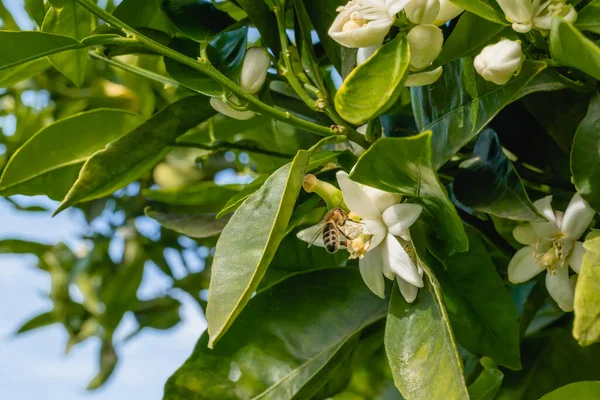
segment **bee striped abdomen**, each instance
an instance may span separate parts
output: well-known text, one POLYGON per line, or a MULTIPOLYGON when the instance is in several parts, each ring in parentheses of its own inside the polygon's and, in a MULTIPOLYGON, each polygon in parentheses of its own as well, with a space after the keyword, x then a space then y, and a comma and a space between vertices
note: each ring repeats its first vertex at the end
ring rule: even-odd
POLYGON ((338 250, 339 244, 339 233, 334 222, 330 221, 325 224, 323 231, 323 240, 326 250, 330 253, 334 253, 338 250))

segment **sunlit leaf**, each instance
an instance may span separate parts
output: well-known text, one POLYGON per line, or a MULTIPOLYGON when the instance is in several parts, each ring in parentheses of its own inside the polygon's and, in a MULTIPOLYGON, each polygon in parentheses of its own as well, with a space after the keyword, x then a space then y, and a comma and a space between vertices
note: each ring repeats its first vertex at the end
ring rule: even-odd
POLYGON ((600 48, 591 40, 587 38, 572 25, 560 18, 553 18, 550 36, 550 52, 553 59, 561 65, 573 67, 578 69, 588 74, 597 79, 600 79, 600 48))
POLYGON ((583 246, 586 250, 581 267, 575 292, 575 302, 574 306, 575 316, 573 331, 574 338, 578 340, 580 345, 587 346, 600 340, 600 231, 594 231, 587 236, 583 246))
POLYGON ((569 384, 543 396, 540 400, 562 400, 566 399, 589 400, 595 400, 600 398, 600 381, 590 381, 588 382, 581 382, 569 384))

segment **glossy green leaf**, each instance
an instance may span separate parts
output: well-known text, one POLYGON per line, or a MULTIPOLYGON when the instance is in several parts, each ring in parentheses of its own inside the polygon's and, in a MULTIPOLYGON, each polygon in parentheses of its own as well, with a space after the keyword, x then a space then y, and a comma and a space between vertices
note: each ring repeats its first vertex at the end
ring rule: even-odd
POLYGON ((47 58, 40 58, 29 62, 6 69, 0 72, 0 88, 8 88, 19 82, 33 77, 42 73, 50 67, 50 64, 47 58))
POLYGON ((497 37, 498 41, 506 27, 478 16, 469 12, 464 12, 449 37, 445 42, 441 52, 435 61, 435 65, 443 65, 460 58, 476 54, 486 45, 492 43, 497 37))
POLYGON ((293 277, 254 297, 229 331, 213 350, 207 349, 208 335, 204 332, 191 356, 179 370, 169 379, 165 387, 165 400, 202 400, 207 399, 238 400, 259 399, 263 400, 308 399, 323 385, 320 372, 362 329, 385 317, 387 302, 374 296, 364 284, 357 270, 325 270, 293 277), (323 283, 327 283, 327 290, 323 290, 323 283))
POLYGON ((16 334, 21 334, 26 332, 53 324, 59 322, 56 317, 55 313, 53 311, 50 311, 37 315, 26 322, 17 330, 16 334))
POLYGON ((575 27, 583 31, 589 31, 597 33, 600 33, 600 0, 593 0, 582 9, 578 12, 577 19, 575 23, 575 27))
MULTIPOLYGON (((70 37, 77 40, 81 40, 90 34, 95 23, 91 13, 73 0, 67 0, 61 8, 57 8, 51 7, 45 16, 43 24, 41 28, 43 32, 58 34, 70 37)), ((50 56, 49 59, 53 66, 70 80, 78 87, 82 86, 88 67, 88 60, 87 49, 83 48, 76 50, 70 51, 50 56)))
POLYGON ((430 277, 424 278, 425 286, 419 289, 418 298, 411 304, 407 303, 394 282, 385 331, 385 347, 395 383, 404 398, 413 400, 448 399, 468 399, 467 389, 463 375, 462 363, 456 347, 448 318, 442 303, 441 295, 430 277))
POLYGON ((518 174, 511 163, 503 152, 502 146, 496 133, 490 129, 485 129, 478 137, 473 153, 473 157, 461 163, 453 184, 453 191, 459 202, 475 210, 493 214, 500 217, 522 221, 545 221, 530 200, 525 190, 518 174))
POLYGON ((351 178, 358 182, 390 192, 398 193, 415 198, 423 207, 422 218, 433 226, 443 253, 448 255, 467 250, 468 242, 461 220, 445 189, 440 182, 434 169, 431 151, 432 136, 430 131, 416 136, 401 138, 382 138, 375 142, 359 159, 351 174, 351 178))
POLYGON ((238 3, 247 14, 253 24, 255 25, 261 36, 263 44, 271 48, 276 56, 278 55, 280 48, 279 36, 277 30, 277 22, 274 14, 269 8, 264 0, 238 0, 238 3))
POLYGON ((44 4, 44 0, 25 0, 24 5, 26 10, 30 17, 38 26, 42 25, 46 12, 44 4))
POLYGON ((134 28, 148 28, 170 34, 174 33, 176 29, 165 13, 161 8, 162 0, 123 0, 113 12, 114 16, 134 28))
POLYGON ((302 0, 309 15, 314 28, 318 35, 320 42, 323 46, 330 61, 340 74, 342 73, 341 62, 342 47, 328 36, 328 31, 338 13, 335 9, 346 4, 347 0, 302 0))
POLYGON ((268 177, 267 175, 261 175, 255 179, 241 190, 232 196, 219 212, 216 217, 218 219, 234 211, 242 205, 242 204, 247 198, 261 187, 268 177))
POLYGON ((261 188, 246 199, 242 205, 236 210, 223 231, 217 245, 212 270, 208 299, 207 317, 211 348, 222 337, 246 304, 258 286, 282 239, 289 221, 302 184, 309 158, 309 152, 300 150, 292 162, 283 166, 267 179, 261 188))
POLYGON ((2 239, 0 242, 0 254, 4 253, 25 254, 30 254, 41 255, 47 251, 52 249, 52 246, 41 243, 17 239, 2 239))
POLYGON ((494 23, 504 25, 509 25, 510 23, 506 19, 502 10, 495 0, 452 0, 452 2, 468 11, 494 23))
POLYGON ((248 29, 247 25, 243 25, 238 27, 228 29, 218 35, 215 39, 211 41, 207 49, 208 56, 212 65, 225 75, 234 81, 238 79, 244 59, 247 45, 248 29))
POLYGON ((562 386, 576 382, 600 380, 600 346, 581 347, 573 338, 569 327, 546 330, 544 334, 525 339, 522 348, 523 371, 518 372, 506 371, 502 387, 495 400, 538 400, 544 395, 562 386))
POLYGON ((406 36, 401 34, 378 49, 374 55, 353 70, 344 81, 342 85, 337 92, 334 99, 335 107, 340 116, 351 123, 358 125, 363 124, 386 111, 398 98, 404 88, 403 84, 410 64, 410 52, 406 36))
POLYGON ((5 196, 15 194, 35 195, 44 194, 55 200, 62 199, 77 178, 78 173, 85 161, 89 159, 93 154, 103 149, 108 143, 121 137, 141 124, 145 120, 136 114, 120 110, 106 109, 97 109, 62 119, 42 129, 29 139, 11 158, 0 179, 0 193, 5 196))
POLYGON ((516 370, 520 369, 519 326, 515 309, 511 296, 500 277, 485 245, 473 232, 469 230, 469 250, 446 259, 443 266, 433 258, 427 258, 426 263, 433 269, 440 283, 447 311, 457 340, 461 345, 474 354, 489 356, 501 365, 516 370))
POLYGON ((600 398, 600 381, 589 381, 587 382, 581 382, 569 384, 543 396, 540 400, 564 400, 568 399, 587 400, 596 400, 600 398))
POLYGON ((491 359, 485 357, 481 359, 481 365, 483 366, 483 370, 477 378, 468 388, 469 396, 470 400, 493 400, 501 386, 504 375, 497 367, 496 363, 491 359))
POLYGON ((166 0, 162 2, 162 8, 177 28, 188 37, 198 41, 206 41, 236 22, 224 12, 217 9, 210 1, 198 0, 166 0))
POLYGON ((431 85, 411 88, 412 104, 417 125, 421 131, 431 130, 433 134, 432 143, 434 164, 437 169, 447 161, 472 139, 506 106, 517 99, 520 95, 520 91, 538 74, 546 67, 546 63, 530 61, 525 62, 519 75, 511 79, 507 84, 500 86, 485 81, 475 73, 472 58, 465 58, 446 65, 441 78, 431 85))
POLYGON ((90 382, 87 387, 87 390, 93 390, 97 389, 104 384, 109 377, 110 377, 114 370, 118 361, 118 358, 113 346, 109 341, 103 341, 102 346, 100 350, 100 354, 99 359, 100 369, 98 373, 90 382))
POLYGON ((575 315, 573 334, 581 346, 587 346, 600 340, 600 231, 594 231, 586 237, 584 244, 585 253, 578 278, 575 294, 575 303, 574 307, 575 315))
POLYGON ((164 227, 194 238, 206 238, 215 236, 221 233, 228 221, 229 218, 215 219, 215 214, 198 214, 174 212, 164 212, 153 210, 148 207, 144 210, 146 215, 160 223, 164 227))
POLYGON ((575 135, 571 152, 571 170, 573 177, 573 182, 578 191, 581 195, 595 210, 600 212, 600 150, 597 145, 600 141, 600 94, 595 94, 591 101, 586 115, 578 127, 575 135))
POLYGON ((69 50, 78 48, 80 45, 78 41, 72 38, 65 36, 40 32, 22 32, 0 31, 0 71, 9 68, 50 55, 69 50))
POLYGON ((293 0, 297 24, 297 28, 300 33, 300 35, 296 37, 296 45, 299 49, 299 53, 304 70, 310 78, 315 86, 324 91, 328 90, 326 89, 320 67, 318 64, 316 55, 314 49, 312 35, 313 27, 305 5, 302 0, 293 0))
POLYGON ((55 214, 79 202, 86 201, 105 196, 129 184, 151 168, 163 158, 169 150, 168 146, 173 144, 176 138, 214 114, 214 109, 209 105, 208 98, 201 96, 190 96, 182 99, 166 107, 144 123, 111 143, 104 149, 97 152, 85 162, 75 183, 56 211, 55 214))
POLYGON ((561 65, 573 67, 582 71, 590 75, 596 79, 600 79, 600 48, 591 40, 587 38, 572 25, 560 18, 554 17, 552 23, 552 28, 550 34, 550 52, 554 60, 561 65))
POLYGON ((236 194, 242 189, 241 185, 218 185, 213 182, 202 182, 191 185, 182 187, 164 189, 144 189, 141 194, 151 200, 170 205, 193 206, 198 213, 215 213, 221 210, 226 203, 236 194))

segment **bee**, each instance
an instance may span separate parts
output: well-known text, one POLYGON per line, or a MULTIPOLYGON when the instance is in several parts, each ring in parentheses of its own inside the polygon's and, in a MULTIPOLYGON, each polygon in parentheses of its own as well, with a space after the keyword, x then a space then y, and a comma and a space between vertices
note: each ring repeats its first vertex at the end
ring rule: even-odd
POLYGON ((346 246, 348 240, 353 240, 345 233, 343 228, 349 220, 348 214, 343 210, 339 208, 334 208, 328 212, 319 224, 320 227, 313 238, 309 243, 309 247, 316 241, 321 234, 322 234, 325 249, 330 253, 334 253, 338 250, 340 245, 346 246))

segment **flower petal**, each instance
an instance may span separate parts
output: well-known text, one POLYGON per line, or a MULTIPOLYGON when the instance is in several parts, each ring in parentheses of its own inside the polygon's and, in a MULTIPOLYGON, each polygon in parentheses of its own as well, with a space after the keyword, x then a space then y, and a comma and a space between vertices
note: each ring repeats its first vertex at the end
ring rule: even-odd
POLYGON ((384 224, 381 220, 378 219, 374 220, 364 220, 363 223, 364 230, 373 236, 370 244, 369 249, 374 249, 386 238, 388 230, 384 224))
POLYGON ((567 261, 571 268, 578 274, 580 273, 580 269, 583 261, 583 257, 586 251, 584 247, 582 242, 578 241, 574 243, 573 248, 569 257, 567 261))
POLYGON ((385 2, 388 7, 388 11, 390 16, 394 16, 398 13, 404 9, 404 7, 412 0, 385 0, 385 2))
POLYGON ((388 265, 390 269, 407 282, 418 287, 423 287, 423 280, 415 265, 398 240, 390 234, 388 234, 382 246, 383 252, 383 262, 388 265))
POLYGON ((535 244, 537 240, 537 236, 533 230, 531 224, 527 223, 523 223, 525 224, 520 224, 516 226, 513 230, 513 236, 516 240, 518 242, 525 245, 530 245, 535 244))
POLYGON ((366 24, 358 28, 343 31, 344 26, 350 19, 351 11, 345 10, 339 13, 333 22, 328 32, 329 36, 334 40, 343 46, 350 48, 362 48, 380 45, 383 41, 394 21, 391 17, 383 13, 376 19, 370 21, 366 24))
POLYGON ((538 200, 537 199, 533 204, 541 214, 548 219, 548 222, 532 222, 531 225, 533 230, 537 236, 545 238, 550 238, 556 236, 560 234, 560 230, 556 221, 556 218, 553 211, 551 206, 552 196, 547 196, 543 198, 538 200))
POLYGON ((376 219, 382 215, 375 204, 367 194, 363 190, 358 183, 351 180, 346 172, 340 170, 336 175, 340 188, 342 191, 345 203, 353 213, 364 219, 376 219))
POLYGON ((359 269, 364 282, 372 292, 381 298, 385 298, 385 283, 382 271, 383 264, 382 257, 382 253, 381 249, 377 249, 368 252, 363 258, 359 259, 359 269))
POLYGON ((405 281, 399 277, 397 277, 397 283, 399 287, 401 293, 404 298, 408 303, 412 303, 416 299, 418 292, 418 287, 415 286, 405 281))
POLYGON ((386 209, 382 214, 383 221, 391 234, 398 236, 403 236, 406 230, 415 222, 422 212, 422 206, 417 204, 407 203, 393 205, 386 209))
POLYGON ((399 203, 402 198, 401 195, 388 192, 372 187, 365 185, 361 185, 363 190, 371 199, 373 201, 380 212, 381 213, 391 206, 399 203))
POLYGON ((443 72, 443 67, 441 66, 433 70, 409 74, 404 83, 404 87, 413 87, 424 86, 429 85, 435 82, 439 79, 443 72))
POLYGON ((524 247, 515 253, 508 266, 508 275, 509 281, 515 284, 521 283, 527 281, 543 271, 543 270, 536 261, 534 257, 534 251, 532 247, 524 247))
POLYGON ((297 238, 306 242, 313 245, 320 247, 324 247, 324 243, 322 233, 323 226, 320 224, 315 225, 300 231, 296 234, 297 238), (313 244, 310 242, 314 240, 313 244))
POLYGON ((551 296, 557 303, 561 309, 567 312, 573 311, 574 306, 574 289, 575 283, 569 279, 568 268, 565 266, 555 269, 554 273, 547 273, 546 278, 546 286, 548 291, 551 296))
MULTIPOLYGON (((357 54, 357 60, 356 64, 357 66, 361 64, 371 57, 381 46, 381 44, 379 44, 379 45, 361 48, 358 49, 357 54)), ((356 130, 360 133, 365 134, 367 123, 366 125, 362 125, 365 127, 365 131, 361 132, 360 127, 356 130)))
POLYGON ((561 225, 561 231, 574 239, 578 239, 588 227, 592 220, 595 214, 595 212, 582 198, 577 192, 571 200, 564 214, 561 225))

